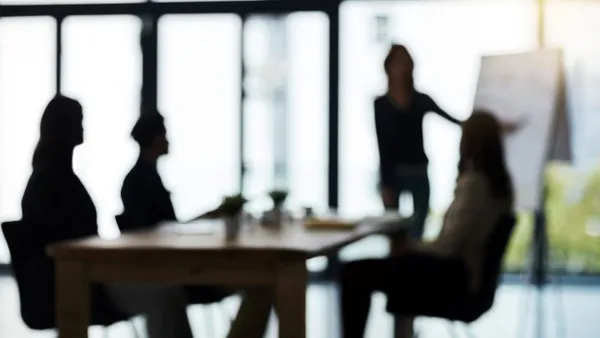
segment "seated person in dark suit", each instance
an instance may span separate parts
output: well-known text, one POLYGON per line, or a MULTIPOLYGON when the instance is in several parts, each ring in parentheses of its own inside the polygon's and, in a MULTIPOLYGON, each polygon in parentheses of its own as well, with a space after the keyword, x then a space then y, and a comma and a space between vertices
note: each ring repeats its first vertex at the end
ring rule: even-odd
MULTIPOLYGON (((457 183, 454 200, 447 210, 440 235, 432 242, 420 242, 408 243, 405 254, 382 259, 359 260, 343 265, 341 275, 341 301, 343 338, 363 338, 370 305, 371 292, 380 291, 388 295, 388 305, 402 302, 402 307, 407 308, 429 297, 435 297, 443 304, 449 298, 478 293, 481 283, 485 245, 494 227, 502 217, 513 212, 513 188, 505 162, 501 126, 491 114, 477 111, 463 125, 457 183)), ((401 331, 407 337, 412 336, 412 320, 407 318, 401 331)))
MULTIPOLYGON (((138 159, 133 167, 127 175, 122 186, 121 195, 125 211, 119 217, 120 221, 119 228, 123 231, 153 227, 162 222, 169 221, 177 221, 173 205, 170 197, 170 193, 164 186, 157 169, 157 162, 160 157, 167 154, 169 150, 169 143, 166 136, 166 129, 163 117, 157 112, 150 112, 142 115, 135 125, 131 134, 133 139, 138 143, 140 150, 138 159)), ((197 218, 208 218, 216 214, 215 210, 202 215, 197 218)))
MULTIPOLYGON (((58 96, 50 101, 41 119, 40 138, 33 157, 33 172, 25 190, 22 200, 23 223, 33 226, 32 243, 33 257, 39 257, 28 262, 31 275, 28 279, 40 294, 40 303, 46 301, 54 303, 54 271, 53 262, 45 256, 45 246, 55 242, 93 236, 97 236, 97 215, 95 206, 89 194, 73 170, 72 163, 74 148, 83 142, 82 107, 77 101, 63 96, 58 96)), ((114 313, 123 312, 122 319, 127 315, 147 314, 148 334, 150 338, 191 338, 191 331, 186 315, 185 292, 179 288, 166 286, 162 287, 149 286, 144 289, 136 289, 134 297, 143 297, 145 303, 140 306, 124 308, 117 302, 113 302, 112 285, 94 285, 91 290, 92 316, 97 324, 110 324, 116 321, 107 317, 114 313)))
MULTIPOLYGON (((157 162, 160 157, 168 153, 168 144, 164 119, 158 111, 142 114, 131 132, 133 138, 139 145, 140 149, 139 158, 124 180, 121 193, 124 207, 124 211, 120 218, 119 226, 122 231, 151 228, 164 221, 177 221, 170 194, 165 187, 157 170, 157 162)), ((229 338, 255 338, 262 337, 266 329, 272 302, 271 289, 251 289, 243 295, 243 299, 236 318, 228 335, 229 338)), ((217 302, 233 294, 234 291, 213 286, 198 286, 185 286, 186 298, 189 304, 217 302)), ((219 218, 219 207, 202 215, 197 218, 219 218)), ((131 293, 126 289, 122 289, 121 300, 128 301, 131 297, 131 293)))
MULTIPOLYGON (((164 119, 158 111, 143 114, 136 123, 131 133, 132 137, 138 144, 140 148, 138 160, 125 178, 121 192, 124 209, 123 214, 119 216, 120 222, 119 226, 122 231, 150 228, 164 221, 177 221, 169 191, 165 188, 157 169, 157 162, 160 157, 167 154, 169 149, 169 143, 167 139, 164 119)), ((211 286, 188 286, 186 290, 189 302, 193 304, 198 303, 210 303, 220 301, 233 293, 230 291, 211 286)), ((208 213, 199 217, 207 217, 208 213)))

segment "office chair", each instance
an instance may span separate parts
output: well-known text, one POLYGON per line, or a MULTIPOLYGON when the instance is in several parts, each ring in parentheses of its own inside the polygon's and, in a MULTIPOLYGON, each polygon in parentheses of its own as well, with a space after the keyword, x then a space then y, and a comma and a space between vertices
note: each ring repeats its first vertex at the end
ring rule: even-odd
POLYGON ((482 286, 479 292, 474 295, 465 295, 461 300, 451 304, 439 304, 436 299, 425 299, 419 304, 417 309, 413 308, 403 308, 401 304, 393 309, 392 314, 396 316, 422 316, 442 318, 450 321, 449 332, 452 337, 459 337, 461 333, 468 337, 475 337, 468 324, 472 323, 488 311, 493 305, 502 270, 503 258, 509 243, 516 221, 515 216, 511 214, 503 216, 494 229, 487 243, 484 261, 484 269, 482 279, 482 286))
MULTIPOLYGON (((33 330, 46 330, 55 328, 54 272, 53 261, 45 255, 44 246, 39 235, 34 227, 23 221, 4 222, 1 227, 11 256, 11 269, 18 288, 20 305, 20 316, 27 327, 33 330), (42 278, 31 281, 30 276, 26 273, 27 263, 35 260, 37 271, 41 271, 42 278)), ((127 317, 110 307, 108 299, 100 299, 93 312, 102 315, 93 315, 91 319, 91 325, 103 326, 104 336, 107 337, 108 333, 107 327, 117 322, 128 321, 127 317)), ((141 338, 133 322, 129 321, 135 338, 141 338)))

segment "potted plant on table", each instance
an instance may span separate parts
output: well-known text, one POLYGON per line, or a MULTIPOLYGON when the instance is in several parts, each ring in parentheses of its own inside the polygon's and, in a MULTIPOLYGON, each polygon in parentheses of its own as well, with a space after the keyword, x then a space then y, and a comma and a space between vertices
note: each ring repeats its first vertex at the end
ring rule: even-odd
POLYGON ((274 209, 282 209, 283 205, 285 202, 287 198, 288 194, 288 192, 284 190, 274 190, 269 193, 274 205, 274 209))
POLYGON ((242 212, 244 206, 247 201, 240 193, 236 195, 230 196, 225 197, 219 208, 219 213, 223 216, 225 223, 226 236, 226 240, 230 241, 236 239, 240 229, 241 217, 242 212))
POLYGON ((284 213, 283 206, 288 196, 288 192, 284 190, 272 190, 269 194, 273 202, 273 208, 271 212, 271 224, 279 226, 282 222, 284 217, 284 213))

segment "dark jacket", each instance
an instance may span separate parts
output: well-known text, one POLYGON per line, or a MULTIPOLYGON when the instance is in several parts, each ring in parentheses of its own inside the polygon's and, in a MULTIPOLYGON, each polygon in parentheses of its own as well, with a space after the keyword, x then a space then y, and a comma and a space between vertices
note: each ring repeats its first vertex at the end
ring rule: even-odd
MULTIPOLYGON (((22 199, 22 224, 30 229, 35 239, 30 244, 29 250, 33 253, 20 269, 26 271, 21 287, 26 287, 28 292, 34 295, 35 304, 21 304, 34 313, 35 322, 46 328, 55 327, 55 296, 54 265, 53 260, 46 255, 45 250, 47 245, 61 241, 76 239, 97 235, 96 209, 87 191, 72 169, 71 163, 37 163, 29 180, 22 199)), ((108 325, 126 318, 113 308, 101 286, 93 285, 91 291, 92 316, 91 323, 97 325, 108 325)))
POLYGON ((170 192, 166 189, 158 172, 155 161, 146 160, 140 158, 127 175, 122 186, 121 195, 124 208, 123 214, 120 217, 119 227, 121 231, 150 228, 161 222, 168 221, 176 221, 176 217, 173 205, 170 196, 170 192))
POLYGON ((378 97, 374 102, 374 109, 376 133, 378 143, 380 162, 380 180, 383 185, 389 187, 393 186, 394 169, 399 165, 408 165, 425 166, 429 162, 424 149, 423 126, 423 121, 426 113, 433 112, 453 123, 460 125, 460 121, 452 117, 440 108, 428 95, 415 91, 409 107, 401 108, 394 104, 388 96, 378 97))

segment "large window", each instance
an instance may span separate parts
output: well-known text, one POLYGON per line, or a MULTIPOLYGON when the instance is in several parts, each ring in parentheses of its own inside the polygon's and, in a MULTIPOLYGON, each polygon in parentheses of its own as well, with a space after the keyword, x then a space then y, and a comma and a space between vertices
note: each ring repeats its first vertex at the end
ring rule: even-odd
MULTIPOLYGON (((244 193, 254 200, 248 207, 253 211, 263 210, 271 206, 267 193, 273 189, 289 189, 287 207, 298 210, 302 206, 323 210, 327 208, 327 158, 328 140, 327 136, 328 106, 328 42, 329 23, 326 14, 309 12, 278 16, 251 16, 246 23, 244 59, 246 72, 244 112, 244 162, 246 170, 244 177, 244 193)), ((313 271, 322 270, 328 262, 325 258, 319 257, 308 261, 308 268, 313 271)))
POLYGON ((269 207, 267 193, 274 188, 284 188, 289 190, 288 206, 295 208, 307 206, 323 209, 327 206, 327 173, 328 55, 328 19, 324 13, 297 13, 284 16, 253 16, 246 22, 244 59, 247 74, 246 91, 244 130, 244 162, 247 169, 244 184, 245 193, 257 199, 253 206, 257 209, 269 207))
MULTIPOLYGON (((43 17, 39 18, 12 18, 0 20, 0 221, 16 220, 21 218, 21 198, 25 187, 31 173, 31 162, 32 154, 39 136, 39 123, 44 108, 55 92, 55 39, 56 25, 52 18, 43 17)), ((0 233, 0 263, 9 261, 8 252, 0 233)))
POLYGON ((552 258, 556 266, 570 273, 600 273, 600 206, 599 201, 600 191, 599 140, 600 116, 598 112, 600 104, 600 42, 597 38, 600 33, 600 3, 589 1, 555 1, 547 1, 546 41, 548 45, 562 48, 564 53, 567 89, 567 108, 570 119, 574 161, 572 166, 557 164, 551 167, 547 174, 550 191, 548 203, 548 224, 552 258))
MULTIPOLYGON (((380 212, 382 208, 377 189, 379 160, 374 128, 373 99, 385 91, 385 76, 383 70, 383 61, 391 41, 406 44, 415 59, 415 77, 417 88, 428 94, 443 108, 457 118, 467 118, 472 108, 481 56, 485 54, 506 53, 524 51, 536 47, 536 2, 511 0, 475 1, 457 0, 453 1, 349 2, 343 4, 341 13, 340 130, 340 208, 343 212, 361 215, 380 212)), ((448 205, 453 195, 456 170, 460 129, 431 113, 424 121, 425 150, 430 160, 429 171, 432 192, 430 201, 432 210, 427 233, 435 233, 441 222, 439 215, 448 205)), ((410 213, 412 203, 406 203, 409 199, 401 198, 402 212, 410 213)), ((373 248, 385 246, 373 244, 373 248)))
MULTIPOLYGON (((285 129, 286 123, 280 119, 286 115, 285 105, 287 98, 287 92, 284 86, 287 74, 286 64, 287 52, 286 44, 280 43, 274 43, 278 37, 282 43, 286 39, 285 22, 280 17, 258 16, 250 16, 244 26, 244 45, 243 56, 245 72, 245 82, 243 83, 245 94, 244 106, 243 155, 244 170, 243 185, 244 194, 253 199, 248 206, 254 211, 258 211, 268 206, 268 198, 265 194, 275 186, 276 159, 275 138, 275 121, 277 117, 281 125, 285 129)), ((282 184, 286 182, 277 182, 282 184)))
POLYGON ((63 24, 63 47, 62 56, 63 93, 80 101, 84 110, 84 123, 85 137, 84 144, 76 149, 74 164, 75 170, 92 196, 98 212, 99 232, 101 236, 113 236, 118 233, 114 218, 122 209, 120 190, 125 175, 134 163, 136 155, 136 147, 129 137, 130 130, 139 113, 139 107, 141 80, 141 51, 139 45, 141 22, 137 17, 125 16, 112 16, 90 17, 68 17, 63 24))
POLYGON ((240 86, 240 48, 241 20, 235 15, 170 15, 162 18, 159 23, 159 108, 165 117, 170 141, 170 153, 161 164, 161 172, 167 188, 171 190, 176 211, 179 219, 187 219, 218 205, 224 195, 238 192, 240 160, 239 148, 240 86))
POLYGON ((288 95, 289 127, 288 160, 290 199, 290 204, 298 206, 309 206, 319 209, 325 209, 327 205, 327 190, 328 122, 329 40, 329 21, 325 13, 300 13, 288 15, 289 53, 289 74, 288 95))

